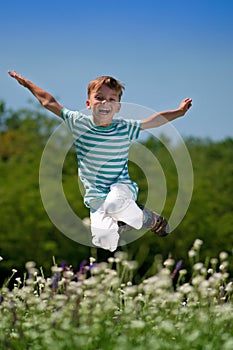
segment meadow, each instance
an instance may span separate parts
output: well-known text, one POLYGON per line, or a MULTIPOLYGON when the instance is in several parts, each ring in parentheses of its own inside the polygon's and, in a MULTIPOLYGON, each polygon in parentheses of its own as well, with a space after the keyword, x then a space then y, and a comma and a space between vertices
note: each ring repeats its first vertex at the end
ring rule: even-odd
POLYGON ((159 256, 155 256, 152 275, 143 279, 138 283, 134 283, 134 275, 137 270, 137 262, 129 260, 125 252, 117 252, 105 262, 98 262, 92 257, 88 263, 81 264, 79 271, 75 272, 71 266, 53 264, 50 277, 45 277, 42 268, 38 268, 32 260, 25 263, 25 277, 17 277, 17 271, 13 269, 11 274, 0 290, 0 349, 23 350, 21 349, 40 350, 52 349, 61 350, 81 349, 96 350, 192 349, 229 350, 233 349, 233 305, 232 301, 233 283, 228 272, 229 262, 229 253, 221 252, 218 257, 199 261, 199 253, 202 243, 201 239, 196 239, 187 255, 192 263, 191 274, 170 257, 163 262, 159 256))

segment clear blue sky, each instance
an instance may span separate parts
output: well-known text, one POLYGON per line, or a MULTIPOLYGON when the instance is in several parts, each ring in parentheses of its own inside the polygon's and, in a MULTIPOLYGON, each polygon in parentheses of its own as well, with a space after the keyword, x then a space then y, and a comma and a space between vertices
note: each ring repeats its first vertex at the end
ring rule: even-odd
POLYGON ((31 1, 7 1, 1 2, 0 39, 0 99, 5 101, 8 107, 15 109, 28 106, 28 102, 31 97, 29 93, 21 87, 7 75, 7 69, 14 69, 57 97, 60 103, 71 109, 81 109, 85 108, 86 88, 89 81, 97 76, 106 74, 113 75, 126 85, 123 102, 135 103, 158 111, 176 108, 182 98, 193 97, 193 107, 188 116, 174 122, 174 126, 184 136, 208 137, 214 140, 220 140, 226 137, 233 137, 233 115, 232 111, 233 91, 233 0, 188 0, 141 0, 103 0, 31 1))

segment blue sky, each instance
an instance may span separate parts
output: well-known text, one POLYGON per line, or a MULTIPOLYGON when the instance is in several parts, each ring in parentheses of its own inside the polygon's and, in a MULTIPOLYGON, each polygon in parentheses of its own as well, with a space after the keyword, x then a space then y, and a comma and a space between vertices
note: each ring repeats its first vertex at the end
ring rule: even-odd
POLYGON ((1 3, 0 38, 1 49, 0 58, 0 99, 5 101, 8 107, 15 109, 28 106, 30 94, 7 75, 7 69, 14 69, 57 97, 60 103, 71 109, 83 109, 85 105, 87 84, 92 79, 100 75, 110 74, 122 81, 126 87, 122 102, 135 103, 159 111, 176 108, 181 100, 186 97, 193 97, 193 107, 186 117, 172 122, 182 136, 207 137, 217 141, 229 137, 233 137, 233 115, 231 106, 233 98, 233 2, 229 0, 216 1, 202 0, 190 1, 176 0, 151 0, 138 1, 134 0, 62 1, 9 1, 1 3))

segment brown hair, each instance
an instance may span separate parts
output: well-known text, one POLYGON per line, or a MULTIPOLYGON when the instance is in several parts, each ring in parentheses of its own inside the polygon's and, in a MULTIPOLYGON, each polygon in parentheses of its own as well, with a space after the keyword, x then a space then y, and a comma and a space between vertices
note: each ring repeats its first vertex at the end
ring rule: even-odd
POLYGON ((105 84, 106 85, 110 88, 118 93, 119 97, 119 101, 120 101, 123 93, 123 91, 125 88, 123 84, 114 78, 110 76, 101 76, 91 81, 88 85, 88 98, 89 98, 92 91, 94 90, 98 90, 101 86, 105 84))

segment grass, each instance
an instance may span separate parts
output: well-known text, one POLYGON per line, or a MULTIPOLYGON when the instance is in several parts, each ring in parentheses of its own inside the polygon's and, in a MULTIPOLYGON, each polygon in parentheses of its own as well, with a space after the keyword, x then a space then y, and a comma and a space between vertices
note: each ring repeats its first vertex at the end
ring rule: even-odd
POLYGON ((42 270, 38 270, 33 262, 26 262, 26 271, 24 279, 15 278, 16 271, 12 269, 12 275, 0 291, 0 349, 16 349, 45 350, 49 349, 64 350, 117 350, 172 349, 229 350, 233 349, 233 305, 232 300, 233 284, 227 271, 228 265, 228 254, 222 251, 218 258, 208 260, 208 264, 198 261, 197 257, 202 242, 197 239, 189 253, 189 257, 193 261, 191 278, 187 278, 187 271, 182 269, 170 258, 163 262, 155 258, 154 274, 137 284, 133 284, 133 276, 137 268, 136 262, 128 260, 126 254, 122 252, 117 252, 114 258, 109 258, 108 263, 96 263, 92 257, 89 264, 81 267, 79 272, 75 273, 70 267, 64 266, 60 267, 55 264, 51 269, 51 278, 44 278, 42 270), (14 282, 12 290, 8 287, 10 280, 14 282))

